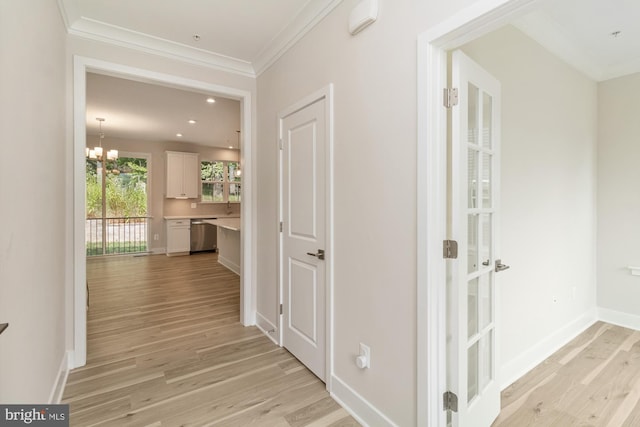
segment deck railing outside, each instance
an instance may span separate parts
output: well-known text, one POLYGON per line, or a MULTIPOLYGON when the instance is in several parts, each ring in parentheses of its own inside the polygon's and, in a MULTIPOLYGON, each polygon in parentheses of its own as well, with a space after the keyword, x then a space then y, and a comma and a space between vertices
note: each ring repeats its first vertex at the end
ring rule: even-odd
POLYGON ((109 255, 148 252, 148 227, 149 217, 113 217, 111 218, 87 218, 85 226, 86 246, 86 252, 87 256, 109 255))

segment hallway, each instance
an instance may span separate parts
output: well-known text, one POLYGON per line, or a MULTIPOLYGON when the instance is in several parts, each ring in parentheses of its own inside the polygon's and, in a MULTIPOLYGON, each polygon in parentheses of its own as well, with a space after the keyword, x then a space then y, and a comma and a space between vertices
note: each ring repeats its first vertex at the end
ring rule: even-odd
POLYGON ((324 385, 286 350, 275 345, 255 327, 244 327, 239 324, 239 277, 217 263, 217 254, 209 253, 180 257, 152 256, 99 258, 87 260, 87 274, 90 290, 90 308, 88 312, 88 345, 87 366, 70 372, 62 403, 70 403, 71 426, 249 426, 358 426, 357 422, 327 394, 324 385))

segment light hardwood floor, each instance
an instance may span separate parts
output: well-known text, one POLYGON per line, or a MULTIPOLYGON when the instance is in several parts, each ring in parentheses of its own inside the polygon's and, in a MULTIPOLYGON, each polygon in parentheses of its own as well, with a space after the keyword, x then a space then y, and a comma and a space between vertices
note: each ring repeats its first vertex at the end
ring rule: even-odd
POLYGON ((598 322, 502 392, 502 412, 493 427, 553 426, 562 427, 578 426, 629 427, 640 426, 640 332, 604 323, 598 322))
POLYGON ((182 257, 150 256, 89 259, 86 265, 90 292, 90 309, 88 313, 88 365, 70 372, 62 403, 70 403, 71 426, 249 426, 282 427, 323 426, 344 427, 360 425, 329 397, 324 384, 289 353, 274 344, 255 327, 243 327, 239 322, 239 278, 217 263, 217 255, 210 253, 182 257))

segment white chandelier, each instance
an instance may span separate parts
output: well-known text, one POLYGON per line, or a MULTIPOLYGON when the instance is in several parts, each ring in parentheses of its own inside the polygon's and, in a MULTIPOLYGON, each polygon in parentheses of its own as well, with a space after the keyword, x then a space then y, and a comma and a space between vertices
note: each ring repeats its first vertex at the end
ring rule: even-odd
MULTIPOLYGON (((99 146, 97 146, 92 149, 86 148, 86 158, 93 159, 101 161, 103 160, 103 154, 102 141, 105 135, 102 129, 102 123, 106 120, 103 118, 96 118, 97 121, 99 121, 99 146)), ((118 156, 118 150, 113 149, 106 152, 106 160, 117 160, 118 156)))

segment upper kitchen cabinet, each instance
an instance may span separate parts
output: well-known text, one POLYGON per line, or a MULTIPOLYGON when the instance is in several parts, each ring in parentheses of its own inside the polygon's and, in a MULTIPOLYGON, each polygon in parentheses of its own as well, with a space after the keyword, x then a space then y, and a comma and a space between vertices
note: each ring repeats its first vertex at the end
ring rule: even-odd
POLYGON ((198 198, 199 194, 199 173, 200 169, 198 153, 189 153, 166 151, 166 198, 198 198))

